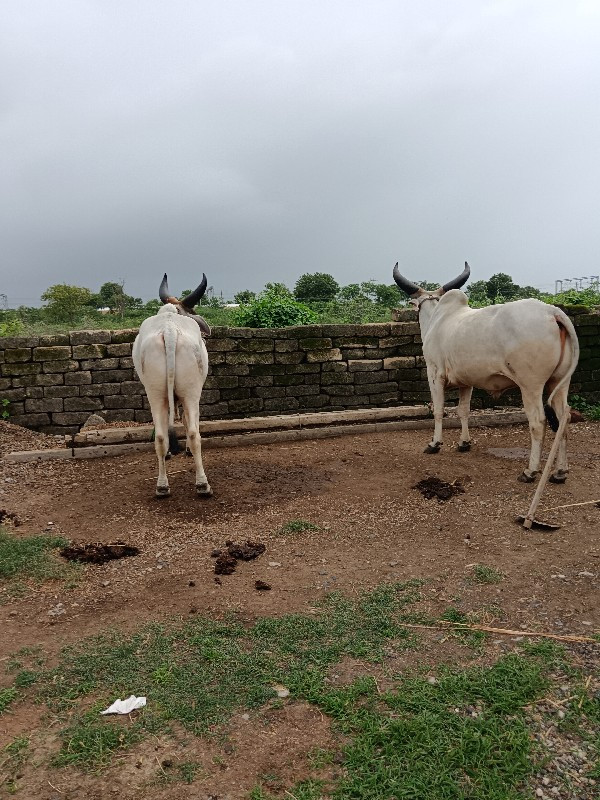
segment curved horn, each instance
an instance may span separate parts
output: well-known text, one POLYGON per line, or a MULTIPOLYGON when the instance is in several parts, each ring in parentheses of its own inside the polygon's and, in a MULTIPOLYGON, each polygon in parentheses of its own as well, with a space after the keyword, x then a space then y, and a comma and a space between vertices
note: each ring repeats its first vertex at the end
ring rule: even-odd
POLYGON ((199 315, 190 315, 190 317, 196 321, 200 327, 202 333, 206 336, 211 336, 211 329, 209 325, 204 318, 199 315))
POLYGON ((408 295, 411 296, 421 291, 420 287, 410 281, 400 274, 398 267, 398 263, 396 263, 393 272, 393 276, 395 281, 400 289, 408 295))
POLYGON ((167 274, 165 273, 159 289, 159 297, 163 304, 169 303, 169 294, 167 278, 167 274))
POLYGON ((187 296, 180 301, 182 306, 189 310, 194 308, 205 293, 207 286, 207 279, 205 274, 203 272, 203 277, 199 286, 187 296))
POLYGON ((442 286, 443 291, 446 292, 452 289, 456 289, 462 287, 466 282, 469 278, 470 274, 470 268, 467 262, 465 260, 465 267, 462 273, 458 277, 446 284, 442 286))

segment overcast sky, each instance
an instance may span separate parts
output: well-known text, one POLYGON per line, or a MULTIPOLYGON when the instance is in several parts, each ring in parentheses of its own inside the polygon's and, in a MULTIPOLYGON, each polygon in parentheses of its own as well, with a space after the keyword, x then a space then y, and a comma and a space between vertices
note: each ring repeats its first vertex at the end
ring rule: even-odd
POLYGON ((411 280, 448 281, 470 261, 473 281, 506 271, 518 282, 552 290, 555 279, 600 273, 600 1, 591 0, 239 0, 5 0, 0 4, 0 289, 13 305, 38 303, 41 292, 53 283, 69 283, 97 290, 102 282, 125 279, 126 292, 147 299, 155 297, 164 270, 174 294, 198 284, 203 270, 217 293, 262 288, 266 281, 283 281, 292 287, 302 272, 328 271, 342 284, 371 279, 391 284, 394 261, 411 280))

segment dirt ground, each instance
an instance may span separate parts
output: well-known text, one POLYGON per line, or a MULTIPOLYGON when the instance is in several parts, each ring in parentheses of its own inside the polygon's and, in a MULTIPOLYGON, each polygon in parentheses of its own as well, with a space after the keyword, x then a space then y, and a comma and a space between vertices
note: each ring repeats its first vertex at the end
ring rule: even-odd
MULTIPOLYGON (((593 504, 537 514, 562 525, 557 531, 525 531, 513 518, 526 512, 535 487, 517 482, 529 440, 525 426, 474 430, 471 453, 455 452, 458 431, 448 431, 441 454, 423 455, 428 431, 407 431, 291 443, 206 450, 203 461, 215 496, 208 501, 195 497, 193 462, 181 454, 168 462, 172 497, 155 500, 156 459, 152 452, 107 459, 0 465, 0 508, 19 516, 18 535, 52 531, 78 543, 122 540, 140 549, 138 556, 82 567, 84 577, 74 589, 50 582, 0 606, 3 634, 0 640, 0 660, 26 645, 40 644, 48 653, 110 625, 127 632, 148 620, 197 613, 220 617, 233 609, 248 623, 261 616, 307 611, 330 590, 354 594, 383 582, 424 578, 422 609, 438 615, 451 604, 464 611, 498 606, 493 625, 515 629, 586 635, 600 629, 600 508, 593 504), (266 552, 215 582, 213 549, 223 547, 226 540, 243 541, 249 538, 266 544, 266 552), (459 482, 465 491, 444 502, 423 497, 413 486, 428 475, 459 482), (505 578, 497 584, 478 584, 469 579, 474 563, 501 570, 505 578), (311 521, 319 530, 280 533, 281 527, 292 520, 311 521), (66 612, 56 617, 47 612, 61 602, 66 612), (256 591, 257 579, 270 584, 271 591, 256 591)), ((332 735, 317 711, 300 705, 272 728, 268 745, 247 720, 234 721, 240 754, 219 774, 220 799, 243 797, 271 757, 280 773, 294 779, 294 765, 315 743, 328 742, 332 735), (296 743, 281 750, 281 738, 296 743), (244 724, 250 729, 251 737, 243 739, 244 724)), ((600 499, 600 425, 585 422, 569 426, 570 474, 565 486, 548 485, 540 508, 600 499)), ((116 770, 111 767, 104 779, 76 779, 89 798, 112 796, 138 797, 143 774, 130 766, 140 756, 137 750, 116 770)), ((63 788, 58 791, 32 776, 25 796, 45 800, 78 796, 67 769, 63 788)), ((0 747, 17 734, 40 710, 26 709, 0 718, 0 747)), ((210 780, 201 787, 169 786, 152 793, 156 798, 211 797, 210 780)), ((434 641, 418 657, 433 662, 441 656, 434 641)), ((160 759, 174 744, 154 743, 160 759)), ((204 746, 199 739, 193 746, 197 752, 204 746)))

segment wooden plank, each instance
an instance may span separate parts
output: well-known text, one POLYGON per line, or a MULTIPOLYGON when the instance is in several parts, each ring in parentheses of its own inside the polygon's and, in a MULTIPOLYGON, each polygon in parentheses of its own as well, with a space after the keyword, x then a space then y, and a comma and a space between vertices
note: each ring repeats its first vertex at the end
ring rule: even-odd
MULTIPOLYGON (((431 417, 428 406, 395 407, 323 412, 314 412, 303 414, 279 415, 223 420, 200 420, 200 434, 204 437, 222 434, 296 429, 304 427, 308 427, 359 422, 380 421, 431 417)), ((74 447, 83 447, 93 445, 149 441, 153 428, 152 424, 143 426, 82 430, 73 437, 74 447)), ((185 434, 183 426, 179 424, 174 427, 178 438, 183 438, 185 434)))
MULTIPOLYGON (((203 438, 202 444, 204 449, 269 444, 286 441, 295 441, 374 433, 385 433, 393 431, 429 429, 433 428, 433 419, 409 419, 323 426, 318 428, 302 427, 284 430, 254 431, 239 434, 215 435, 203 438)), ((122 455, 135 452, 146 452, 154 450, 153 442, 129 442, 127 443, 97 445, 66 450, 31 451, 10 454, 4 458, 9 461, 27 461, 40 460, 36 454, 45 453, 44 460, 49 460, 52 456, 47 454, 57 454, 56 458, 74 457, 84 459, 122 455)), ((528 421, 523 411, 486 413, 470 418, 470 428, 493 427, 523 423, 528 421)), ((444 427, 448 429, 460 429, 461 423, 457 417, 450 417, 444 420, 444 427)))

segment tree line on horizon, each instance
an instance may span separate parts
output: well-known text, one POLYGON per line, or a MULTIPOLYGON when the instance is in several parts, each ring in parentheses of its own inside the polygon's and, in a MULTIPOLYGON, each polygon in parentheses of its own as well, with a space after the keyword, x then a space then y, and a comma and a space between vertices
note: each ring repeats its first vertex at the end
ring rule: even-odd
MULTIPOLYGON (((281 327, 319 322, 339 323, 354 323, 387 321, 390 308, 405 306, 408 300, 395 284, 383 284, 373 280, 341 286, 329 273, 315 272, 301 275, 292 289, 280 282, 267 283, 262 291, 241 290, 234 294, 233 301, 239 308, 225 307, 231 303, 219 297, 207 294, 200 301, 204 314, 211 324, 250 327, 281 327)), ((16 335, 22 330, 37 325, 63 325, 75 326, 84 323, 89 327, 99 327, 108 321, 101 310, 110 309, 110 328, 115 323, 137 325, 146 317, 155 313, 161 305, 159 300, 143 301, 126 293, 124 281, 104 283, 96 294, 87 288, 64 284, 53 284, 41 294, 42 307, 20 307, 15 310, 0 312, 0 335, 16 335)), ((592 306, 600 304, 600 294, 592 289, 567 291, 559 295, 545 294, 531 286, 520 286, 507 273, 497 273, 488 280, 475 281, 464 287, 471 305, 478 307, 532 297, 548 302, 592 306)), ((419 285, 426 289, 435 289, 439 284, 423 281, 419 285)), ((185 290, 183 297, 191 290, 185 290)))

